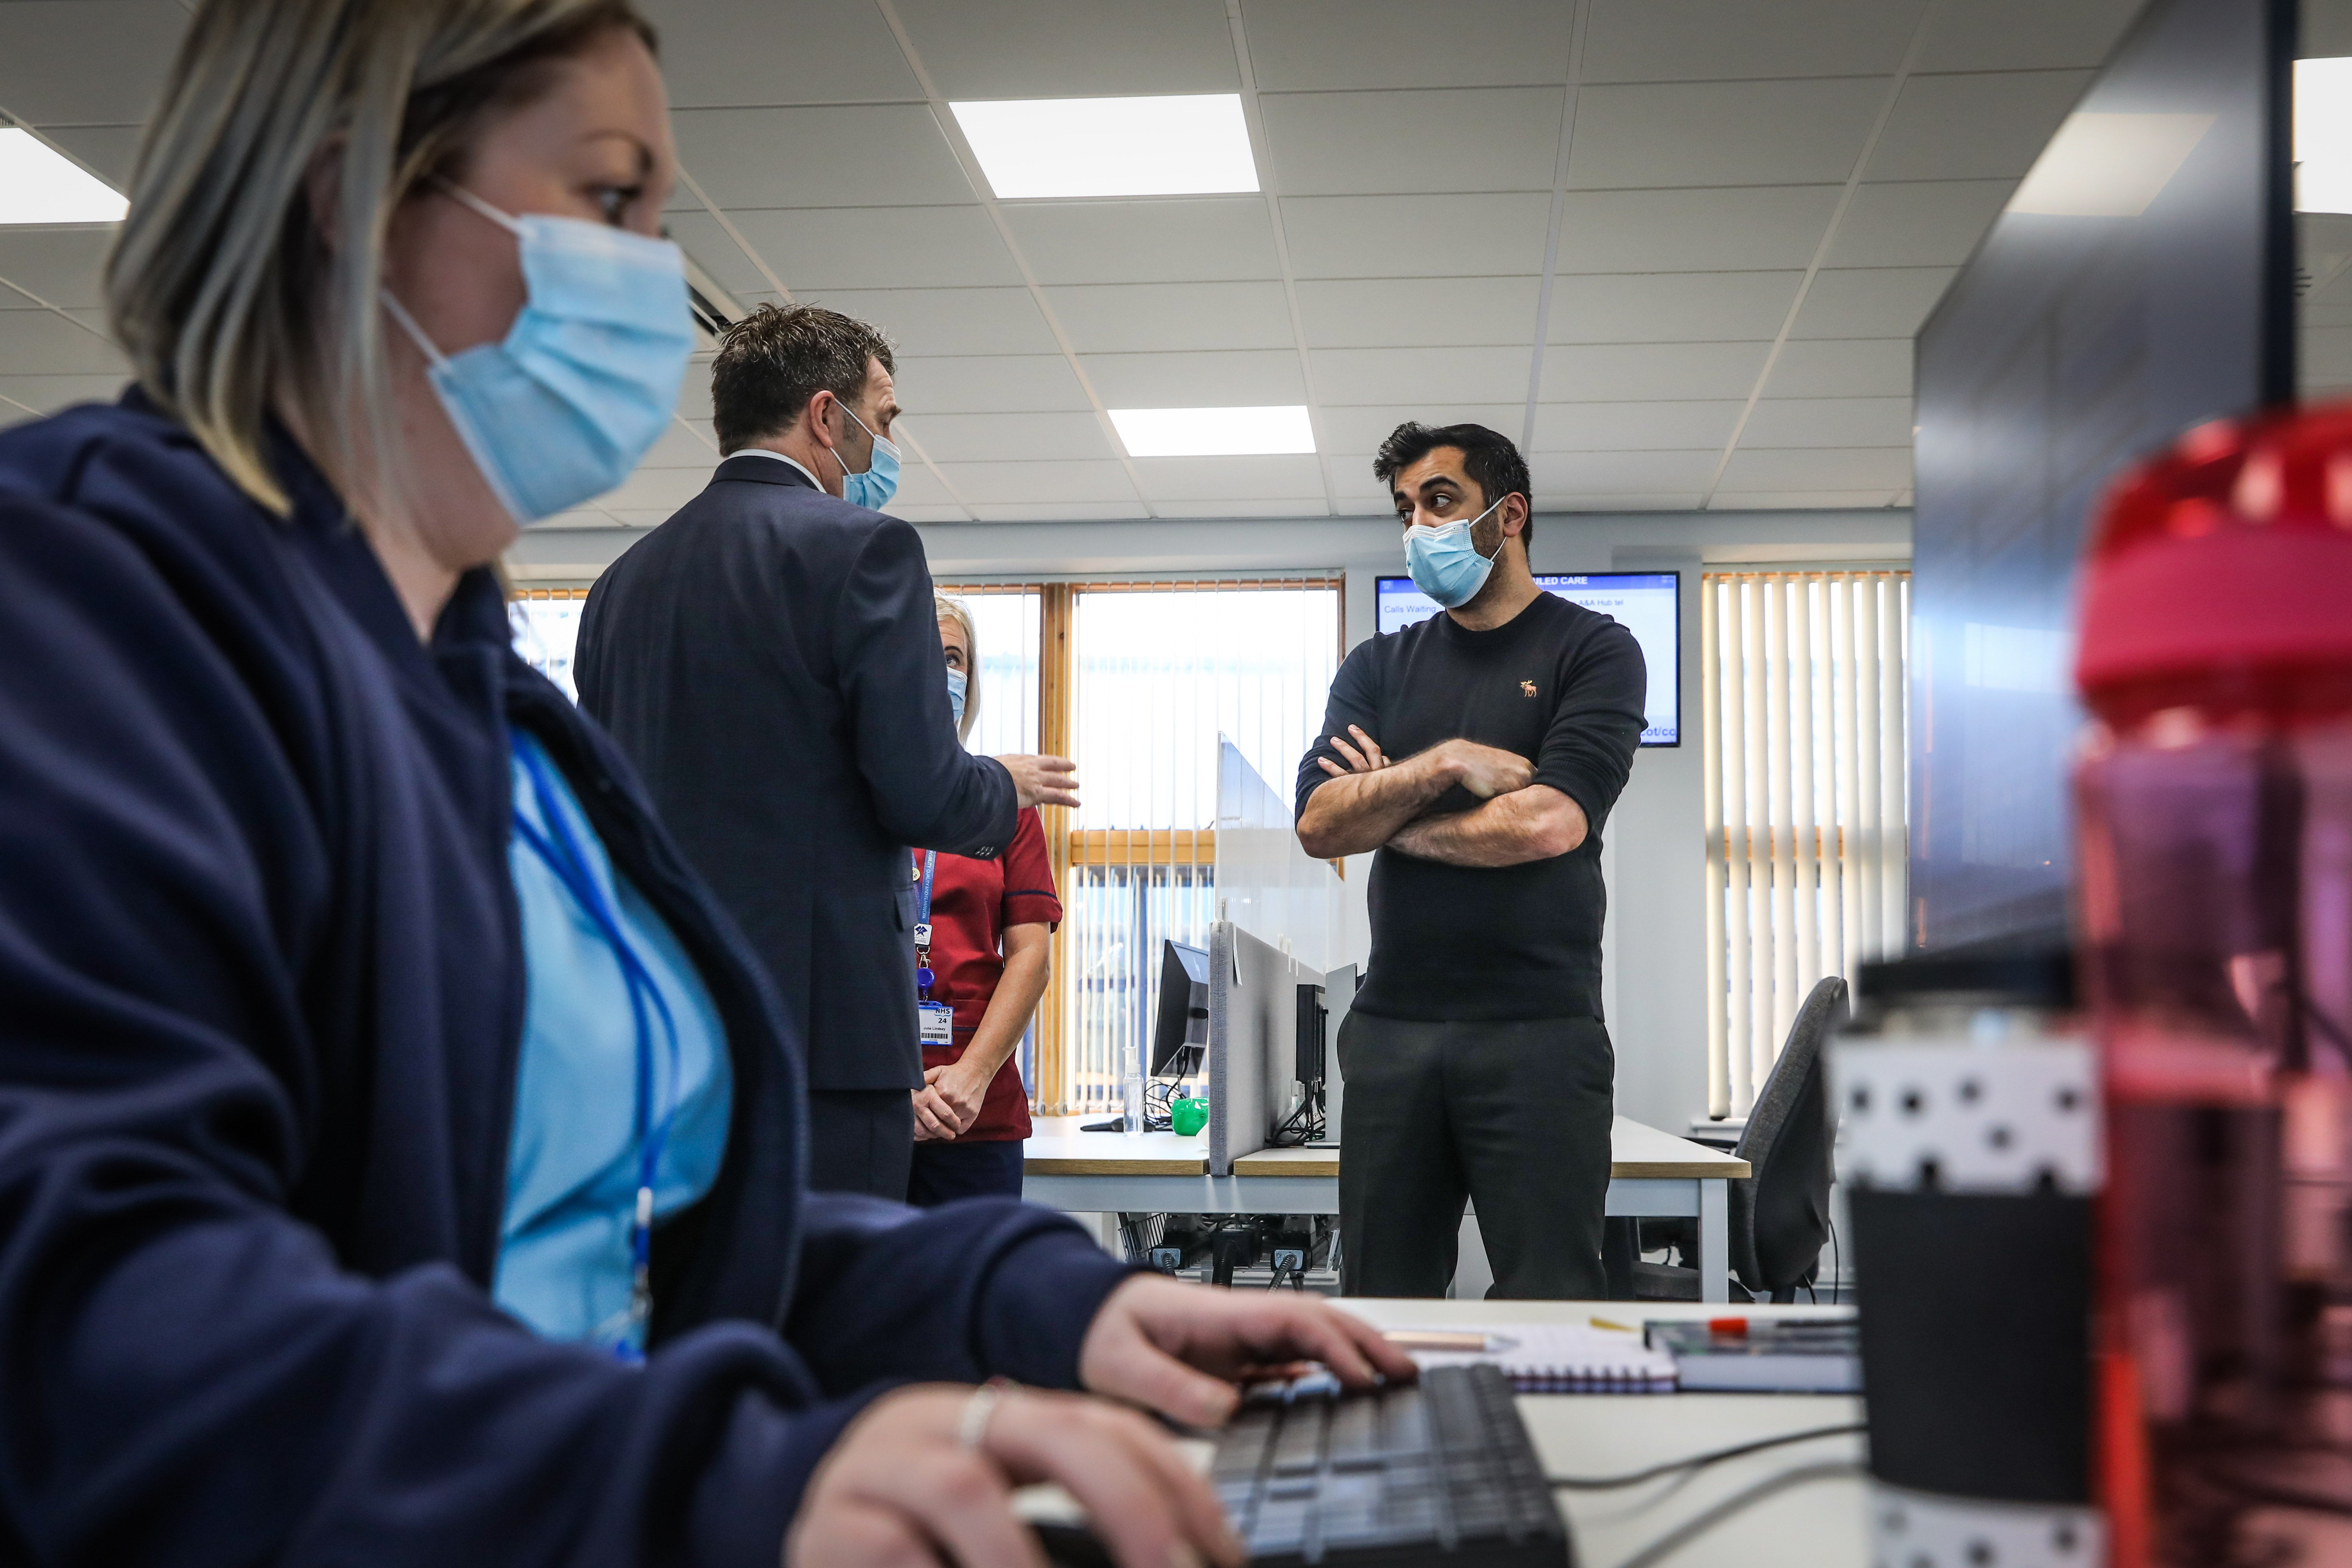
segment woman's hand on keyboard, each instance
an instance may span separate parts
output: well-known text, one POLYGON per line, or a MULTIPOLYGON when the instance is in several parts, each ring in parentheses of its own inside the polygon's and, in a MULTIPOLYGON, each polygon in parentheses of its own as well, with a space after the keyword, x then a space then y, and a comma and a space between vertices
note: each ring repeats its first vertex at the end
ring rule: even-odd
POLYGON ((901 1389, 879 1397, 848 1426, 814 1472, 785 1541, 785 1568, 926 1568, 950 1562, 961 1568, 1045 1568, 1035 1535, 1012 1511, 1011 1489, 1036 1482, 1058 1483, 1085 1508, 1092 1531, 1123 1568, 1171 1568, 1190 1563, 1236 1568, 1244 1555, 1209 1485, 1154 1423, 1130 1410, 1092 1397, 1018 1388, 928 1384, 901 1389))
POLYGON ((1082 1384, 1096 1393, 1127 1400, 1194 1426, 1220 1426, 1238 1406, 1242 1382, 1283 1373, 1307 1360, 1323 1363, 1348 1387, 1368 1386, 1381 1377, 1410 1381, 1417 1371, 1410 1357, 1388 1343, 1375 1327, 1318 1299, 1300 1293, 1242 1292, 1139 1275, 1116 1289, 1097 1313, 1082 1345, 1079 1367, 1082 1384))

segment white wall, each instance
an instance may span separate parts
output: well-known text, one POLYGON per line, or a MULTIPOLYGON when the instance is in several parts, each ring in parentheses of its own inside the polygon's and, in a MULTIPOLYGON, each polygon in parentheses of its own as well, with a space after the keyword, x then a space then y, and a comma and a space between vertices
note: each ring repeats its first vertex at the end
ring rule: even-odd
MULTIPOLYGON (((1912 519, 1906 510, 1877 510, 1539 515, 1532 555, 1537 572, 1682 571, 1684 745, 1642 751, 1604 837, 1603 868, 1612 893, 1604 955, 1604 1002, 1617 1051, 1620 1112, 1672 1131, 1705 1110, 1704 865, 1698 700, 1700 566, 1727 562, 1882 562, 1909 558, 1912 519)), ((1346 637, 1350 647, 1373 632, 1373 578, 1404 570, 1396 523, 1378 518, 933 525, 921 528, 934 575, 944 578, 1306 572, 1346 574, 1346 637)), ((541 530, 528 531, 507 558, 510 575, 535 584, 587 583, 638 535, 631 531, 541 530)), ((1363 900, 1369 857, 1353 857, 1347 869, 1352 935, 1360 956, 1370 943, 1363 900)))

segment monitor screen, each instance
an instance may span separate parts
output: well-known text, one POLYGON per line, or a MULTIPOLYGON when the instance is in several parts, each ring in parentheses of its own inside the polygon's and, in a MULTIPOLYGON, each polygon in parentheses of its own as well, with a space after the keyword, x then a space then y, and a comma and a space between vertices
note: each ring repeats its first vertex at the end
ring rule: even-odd
POLYGON ((1910 711, 1909 926, 1913 943, 1932 948, 2064 927, 2071 853, 2065 779, 2084 720, 2071 691, 2072 624, 2076 567, 2088 520, 2116 471, 2199 422, 2249 410, 2291 395, 2293 268, 2281 98, 2290 48, 2273 0, 2157 0, 2124 37, 1918 335, 1916 358, 1916 500, 1910 711))
MULTIPOLYGON (((1645 726, 1641 745, 1668 747, 1679 745, 1679 572, 1651 574, 1537 574, 1538 586, 1579 605, 1611 616, 1629 628, 1643 652, 1648 679, 1645 726)), ((1439 606, 1404 576, 1381 576, 1376 580, 1377 631, 1392 634, 1439 613, 1439 606)))

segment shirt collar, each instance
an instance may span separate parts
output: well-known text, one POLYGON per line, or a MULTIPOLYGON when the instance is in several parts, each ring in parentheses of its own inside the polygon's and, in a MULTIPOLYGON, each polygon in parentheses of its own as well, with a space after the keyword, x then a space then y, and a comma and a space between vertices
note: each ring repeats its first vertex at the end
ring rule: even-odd
POLYGON ((789 465, 809 478, 813 486, 820 491, 825 491, 826 488, 817 476, 805 466, 787 455, 766 448, 746 447, 730 455, 725 460, 749 456, 771 458, 789 465))

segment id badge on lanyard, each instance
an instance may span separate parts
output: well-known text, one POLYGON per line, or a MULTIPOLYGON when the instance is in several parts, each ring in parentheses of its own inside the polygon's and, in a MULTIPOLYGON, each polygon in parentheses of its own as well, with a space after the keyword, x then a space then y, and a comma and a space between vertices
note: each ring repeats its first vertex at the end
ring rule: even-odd
POLYGON ((937 977, 929 965, 932 936, 930 919, 937 852, 925 851, 919 871, 909 868, 919 884, 919 910, 914 935, 918 963, 916 980, 918 990, 919 1042, 921 1047, 951 1047, 953 1041, 953 1010, 950 1005, 930 999, 929 991, 937 977))

